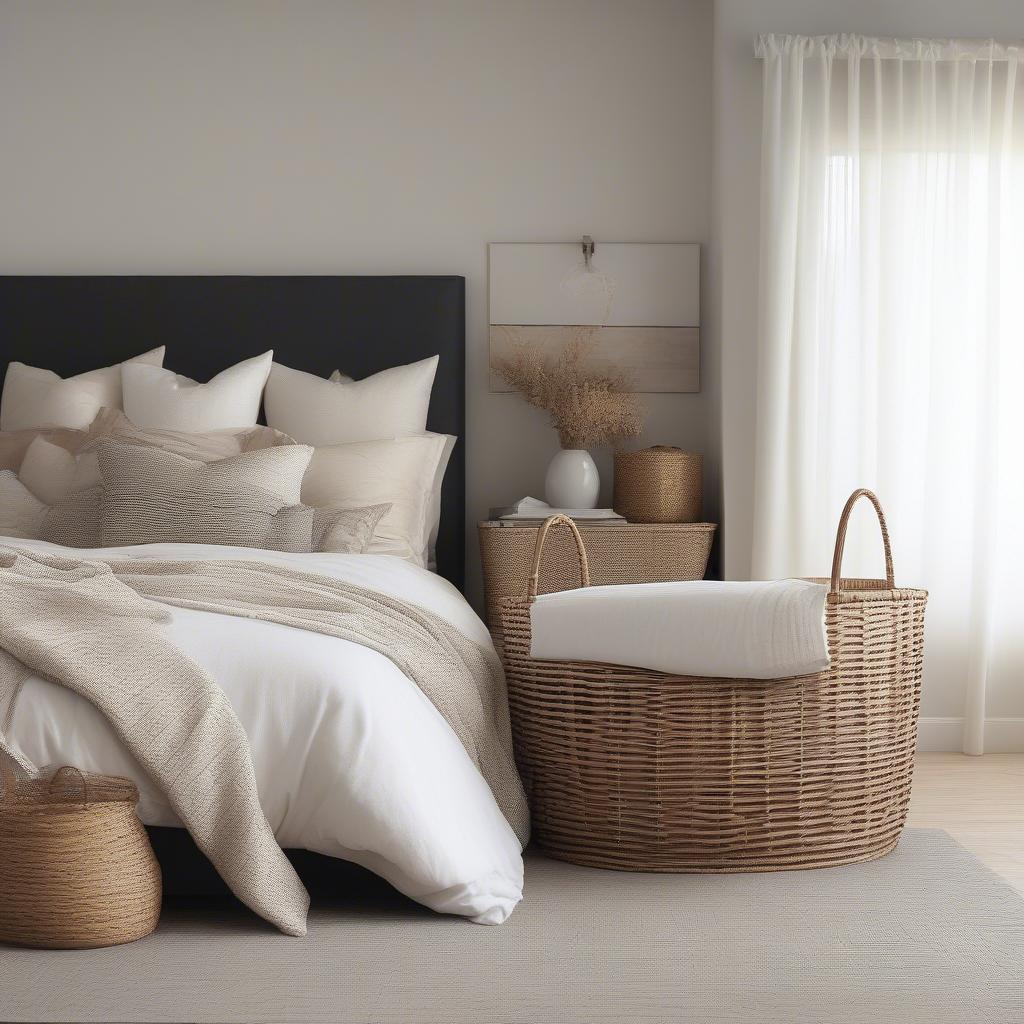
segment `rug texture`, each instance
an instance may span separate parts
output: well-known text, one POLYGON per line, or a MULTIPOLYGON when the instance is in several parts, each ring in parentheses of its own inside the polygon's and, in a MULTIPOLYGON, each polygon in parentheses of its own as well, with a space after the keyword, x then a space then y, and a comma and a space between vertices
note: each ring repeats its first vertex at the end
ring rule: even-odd
POLYGON ((362 1024, 569 1024, 573 1022, 699 1022, 703 1024, 924 1024, 1021 1024, 1024 1020, 1024 899, 941 831, 910 830, 890 856, 867 864, 825 870, 716 876, 630 874, 582 868, 530 856, 525 900, 504 926, 486 927, 436 915, 401 898, 377 879, 349 867, 342 867, 344 896, 315 895, 305 938, 286 937, 233 902, 170 903, 156 933, 135 944, 103 950, 55 952, 0 947, 0 1021, 355 1022, 362 1024))

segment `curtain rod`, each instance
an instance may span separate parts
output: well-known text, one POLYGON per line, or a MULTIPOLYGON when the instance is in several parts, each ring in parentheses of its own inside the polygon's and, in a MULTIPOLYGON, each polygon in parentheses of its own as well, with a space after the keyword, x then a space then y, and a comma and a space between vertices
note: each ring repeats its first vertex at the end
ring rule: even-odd
POLYGON ((809 36, 768 33, 756 37, 754 51, 756 57, 763 59, 769 56, 800 51, 806 56, 826 56, 840 58, 858 56, 885 59, 913 59, 1015 61, 1024 59, 1024 42, 1001 42, 994 39, 980 40, 961 39, 879 38, 845 33, 819 36, 809 36))

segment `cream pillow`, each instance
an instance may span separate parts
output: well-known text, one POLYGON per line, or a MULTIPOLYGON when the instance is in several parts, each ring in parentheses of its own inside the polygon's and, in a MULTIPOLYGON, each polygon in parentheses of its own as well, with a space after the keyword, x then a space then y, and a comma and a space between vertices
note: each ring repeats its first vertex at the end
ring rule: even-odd
POLYGON ((452 435, 440 435, 446 437, 446 444, 438 462, 430 498, 429 525, 430 529, 427 553, 427 568, 434 572, 437 568, 436 555, 436 543, 439 530, 441 514, 442 486, 450 457, 457 441, 456 437, 452 435))
POLYGON ((0 432, 0 469, 9 469, 18 473, 31 442, 38 437, 60 446, 71 452, 77 452, 88 438, 88 434, 82 430, 63 428, 37 428, 11 432, 0 432))
POLYGON ((149 366, 125 365, 122 369, 125 414, 135 426, 146 429, 160 429, 195 433, 256 427, 263 391, 271 368, 272 350, 261 355, 241 362, 223 371, 204 384, 164 369, 149 366))
POLYGON ((10 470, 1 470, 0 475, 0 536, 20 538, 36 538, 40 536, 48 509, 45 503, 39 501, 19 480, 16 474, 10 470))
POLYGON ((60 501, 71 491, 96 483, 91 477, 83 480, 76 487, 76 478, 79 473, 79 457, 61 446, 50 442, 40 436, 33 440, 26 452, 18 475, 21 483, 29 489, 35 497, 47 505, 52 505, 60 501))
POLYGON ((378 524, 366 553, 393 554, 426 568, 430 558, 430 544, 439 508, 439 492, 444 463, 455 439, 448 435, 423 433, 414 436, 320 447, 316 448, 302 484, 301 500, 308 505, 319 507, 359 507, 390 503, 391 507, 378 524))
POLYGON ((44 427, 63 427, 81 429, 87 428, 101 407, 122 409, 122 384, 121 371, 123 366, 148 366, 154 368, 162 366, 165 349, 161 346, 125 362, 64 379, 54 372, 11 361, 7 370, 0 407, 0 431, 13 431, 44 427))
POLYGON ((267 423, 304 444, 322 446, 400 437, 425 431, 432 387, 439 357, 433 356, 415 363, 390 368, 358 381, 345 378, 337 370, 330 380, 274 363, 266 386, 265 405, 267 423))

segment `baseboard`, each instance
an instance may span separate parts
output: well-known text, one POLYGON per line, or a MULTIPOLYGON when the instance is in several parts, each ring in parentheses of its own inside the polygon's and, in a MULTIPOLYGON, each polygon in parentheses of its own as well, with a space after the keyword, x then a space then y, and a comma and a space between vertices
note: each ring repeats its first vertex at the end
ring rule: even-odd
MULTIPOLYGON (((962 750, 963 738, 963 719, 950 717, 924 717, 920 719, 918 735, 918 750, 933 752, 958 752, 962 750)), ((1024 752, 1024 717, 986 719, 984 747, 986 753, 1024 752)))

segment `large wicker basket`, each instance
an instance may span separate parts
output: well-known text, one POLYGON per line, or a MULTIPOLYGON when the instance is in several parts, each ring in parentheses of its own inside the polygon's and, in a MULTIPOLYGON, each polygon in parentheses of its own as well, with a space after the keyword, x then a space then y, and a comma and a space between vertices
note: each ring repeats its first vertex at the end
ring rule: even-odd
POLYGON ((119 944, 139 939, 153 931, 160 916, 162 890, 160 870, 144 827, 134 812, 139 793, 131 780, 82 773, 72 768, 62 768, 49 780, 18 778, 0 751, 0 763, 5 778, 0 804, 0 942, 47 948, 89 948, 119 944))
POLYGON ((821 867, 874 859, 893 849, 903 829, 911 788, 922 671, 925 590, 895 589, 888 533, 876 496, 859 490, 850 498, 840 520, 826 610, 831 665, 823 674, 765 681, 686 677, 609 664, 542 661, 530 658, 530 613, 548 531, 558 522, 574 534, 583 568, 583 586, 589 584, 584 544, 571 521, 555 516, 540 531, 527 598, 507 599, 502 608, 509 695, 516 752, 532 809, 534 839, 551 856, 595 867, 651 871, 739 871, 821 867), (856 499, 866 495, 878 512, 886 558, 886 580, 842 580, 840 573, 847 523, 856 499))

